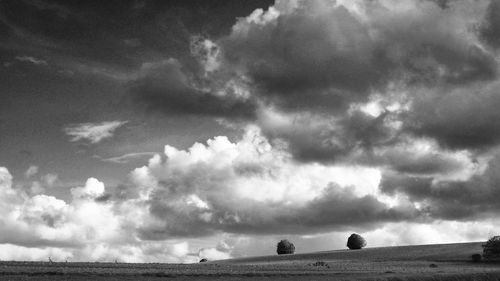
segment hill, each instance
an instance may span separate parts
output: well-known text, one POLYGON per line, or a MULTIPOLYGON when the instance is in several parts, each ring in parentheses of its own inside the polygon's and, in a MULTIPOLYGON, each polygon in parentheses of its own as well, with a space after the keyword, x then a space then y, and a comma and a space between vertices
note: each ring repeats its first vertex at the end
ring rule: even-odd
POLYGON ((472 243, 434 244, 410 246, 376 247, 366 248, 359 250, 338 250, 308 253, 303 254, 263 256, 223 260, 216 262, 223 264, 248 264, 277 263, 299 261, 321 260, 326 261, 358 260, 378 262, 385 261, 469 261, 472 254, 483 252, 481 245, 485 242, 474 242, 472 243))
POLYGON ((37 262, 0 262, 0 280, 7 280, 121 280, 182 280, 301 280, 477 280, 500 280, 500 264, 491 262, 473 263, 470 259, 471 254, 482 252, 481 243, 461 243, 459 244, 445 244, 393 247, 368 248, 361 250, 341 250, 289 255, 252 257, 217 261, 195 264, 163 264, 155 263, 147 264, 107 263, 59 263, 37 262))

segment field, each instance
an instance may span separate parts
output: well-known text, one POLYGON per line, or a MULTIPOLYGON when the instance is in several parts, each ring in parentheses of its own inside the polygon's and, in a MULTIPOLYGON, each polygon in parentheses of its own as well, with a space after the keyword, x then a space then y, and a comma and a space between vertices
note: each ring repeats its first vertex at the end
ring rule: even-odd
POLYGON ((472 254, 482 252, 481 243, 461 243, 457 244, 423 245, 417 246, 370 248, 355 251, 343 250, 290 255, 254 257, 185 265, 179 264, 74 263, 22 262, 0 262, 0 280, 161 280, 322 280, 463 280, 500 280, 500 264, 490 262, 472 263, 470 258, 472 254))

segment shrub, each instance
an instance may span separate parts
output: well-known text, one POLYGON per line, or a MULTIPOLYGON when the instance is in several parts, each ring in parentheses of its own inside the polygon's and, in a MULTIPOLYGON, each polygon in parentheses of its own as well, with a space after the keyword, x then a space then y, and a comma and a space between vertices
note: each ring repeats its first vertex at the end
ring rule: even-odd
POLYGON ((347 247, 352 250, 359 249, 361 249, 367 245, 366 240, 361 236, 358 234, 354 233, 348 238, 347 243, 347 247))
POLYGON ((483 257, 486 259, 500 259, 500 236, 492 236, 486 243, 482 245, 483 247, 483 257))
POLYGON ((308 265, 317 267, 321 266, 324 266, 329 268, 329 266, 326 262, 322 261, 317 261, 314 263, 308 265))
POLYGON ((480 262, 482 258, 481 254, 473 254, 471 257, 472 261, 475 262, 480 262))
POLYGON ((202 258, 199 262, 201 263, 209 261, 205 258, 202 258))
POLYGON ((285 239, 286 240, 281 240, 277 245, 277 253, 278 255, 287 254, 292 254, 295 252, 295 248, 294 244, 285 239))

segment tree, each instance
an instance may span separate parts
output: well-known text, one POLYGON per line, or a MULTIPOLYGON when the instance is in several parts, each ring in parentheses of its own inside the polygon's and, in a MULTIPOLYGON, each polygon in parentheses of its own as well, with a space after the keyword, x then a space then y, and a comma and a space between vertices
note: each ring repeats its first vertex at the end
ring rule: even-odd
POLYGON ((496 260, 500 259, 500 236, 492 236, 486 243, 482 245, 483 247, 483 257, 486 259, 492 260, 496 260))
POLYGON ((287 254, 292 254, 295 252, 295 248, 294 244, 285 239, 286 240, 281 240, 277 245, 277 251, 278 255, 287 254))
POLYGON ((366 240, 361 236, 358 234, 354 233, 348 238, 347 243, 347 247, 352 250, 359 249, 361 249, 367 245, 366 240))

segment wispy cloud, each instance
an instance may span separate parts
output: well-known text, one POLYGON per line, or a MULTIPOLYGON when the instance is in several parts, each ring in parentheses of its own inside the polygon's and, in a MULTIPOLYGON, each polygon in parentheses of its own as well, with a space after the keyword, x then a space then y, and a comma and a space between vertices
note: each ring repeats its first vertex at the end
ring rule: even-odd
POLYGON ((66 127, 63 130, 66 134, 72 137, 70 141, 74 142, 82 140, 87 140, 93 144, 99 143, 101 141, 114 135, 114 131, 128 122, 129 121, 122 121, 116 120, 114 121, 106 121, 99 123, 87 123, 73 124, 66 127))
POLYGON ((22 62, 26 62, 31 63, 37 65, 48 65, 47 61, 30 56, 16 56, 15 59, 22 62))
POLYGON ((104 158, 98 155, 95 155, 95 158, 97 158, 104 162, 109 162, 113 163, 122 164, 128 163, 133 160, 145 157, 150 157, 156 154, 155 152, 137 152, 135 153, 129 153, 122 155, 114 157, 104 158))
POLYGON ((29 178, 37 174, 39 170, 38 166, 32 165, 25 171, 25 174, 24 174, 26 178, 29 178))

